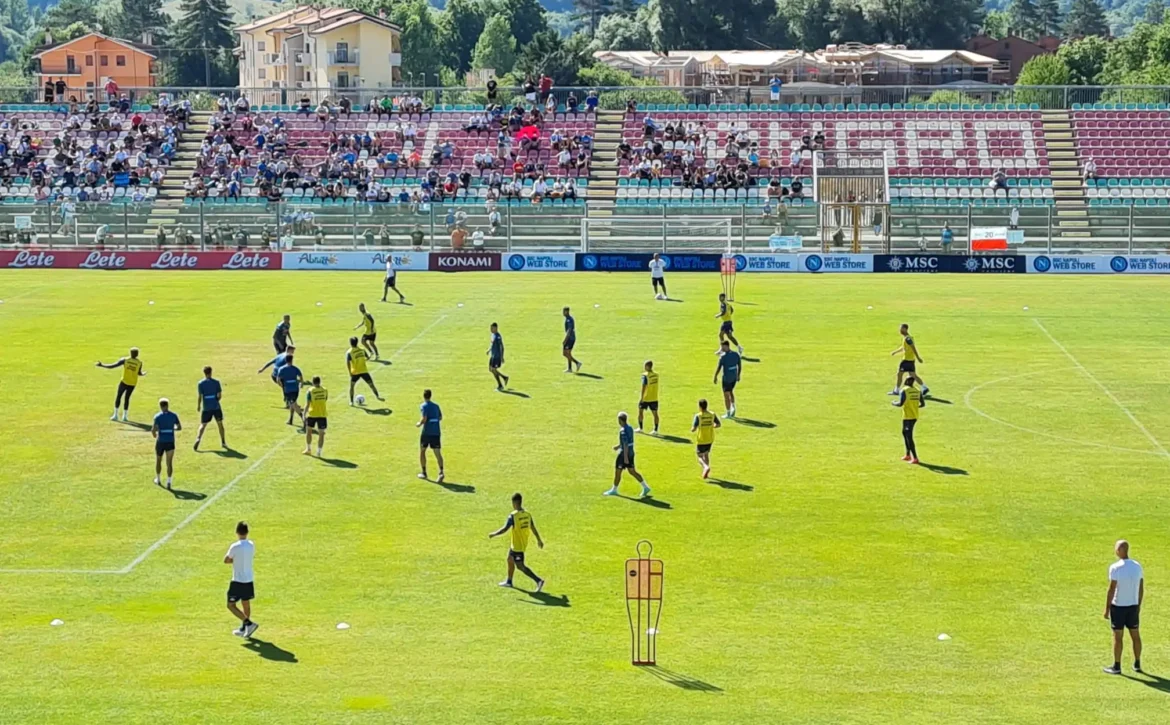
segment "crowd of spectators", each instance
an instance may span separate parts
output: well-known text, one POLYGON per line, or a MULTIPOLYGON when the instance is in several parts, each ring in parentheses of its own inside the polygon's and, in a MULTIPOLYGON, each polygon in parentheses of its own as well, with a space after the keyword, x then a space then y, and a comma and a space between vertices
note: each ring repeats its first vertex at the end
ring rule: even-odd
POLYGON ((19 180, 30 187, 32 197, 37 201, 110 201, 120 194, 129 201, 145 201, 153 195, 150 189, 161 186, 166 170, 176 152, 180 135, 191 111, 190 102, 172 103, 164 93, 151 112, 136 110, 128 97, 123 94, 103 106, 95 98, 82 105, 73 97, 55 107, 48 119, 44 111, 28 115, 10 114, 0 119, 0 186, 10 188, 19 180))

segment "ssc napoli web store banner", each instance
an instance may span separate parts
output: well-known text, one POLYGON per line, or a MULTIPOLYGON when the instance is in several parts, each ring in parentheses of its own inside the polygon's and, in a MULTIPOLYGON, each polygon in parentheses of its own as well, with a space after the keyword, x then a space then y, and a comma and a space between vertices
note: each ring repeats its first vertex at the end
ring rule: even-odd
MULTIPOLYGON (((615 253, 611 254, 576 254, 576 271, 638 271, 649 272, 648 265, 653 256, 652 254, 630 254, 615 253)), ((665 269, 669 272, 720 272, 721 254, 662 254, 661 258, 665 263, 665 269)))
POLYGON ((541 271, 545 272, 554 271, 574 271, 576 254, 570 253, 527 254, 514 253, 504 255, 504 263, 502 267, 504 271, 541 271))
POLYGON ((1027 272, 1043 274, 1111 274, 1115 272, 1111 267, 1111 257, 1107 255, 1031 255, 1027 256, 1027 272))
POLYGON ((855 254, 847 253, 837 254, 827 253, 825 254, 799 254, 799 267, 801 271, 815 273, 868 273, 874 271, 874 254, 855 254))
POLYGON ((72 251, 23 250, 19 251, 0 251, 0 268, 33 269, 159 270, 282 270, 282 254, 273 252, 185 251, 72 251))
POLYGON ((1109 258, 1109 268, 1113 273, 1134 274, 1170 274, 1170 255, 1144 255, 1114 256, 1109 258))
POLYGON ((387 258, 392 258, 396 270, 417 271, 429 270, 429 253, 425 252, 284 252, 283 256, 283 270, 331 270, 354 271, 384 271, 387 258))
POLYGON ((753 273, 758 272, 789 273, 802 271, 804 268, 800 266, 800 259, 798 254, 736 254, 735 259, 737 272, 753 273))
POLYGON ((906 255, 874 255, 874 271, 881 273, 979 273, 1002 274, 1025 273, 1027 269, 1027 259, 1022 255, 988 255, 984 256, 910 254, 906 255))

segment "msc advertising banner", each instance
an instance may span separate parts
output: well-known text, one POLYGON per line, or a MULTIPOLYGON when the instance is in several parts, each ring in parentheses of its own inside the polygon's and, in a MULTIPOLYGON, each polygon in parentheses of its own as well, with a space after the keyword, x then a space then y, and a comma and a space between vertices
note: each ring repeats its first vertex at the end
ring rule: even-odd
POLYGON ((429 256, 429 270, 434 271, 452 272, 469 271, 499 271, 501 267, 501 255, 497 253, 475 252, 432 252, 429 256))
POLYGON ((311 270, 384 271, 387 258, 392 258, 396 269, 411 271, 424 271, 429 269, 429 253, 423 252, 287 252, 283 254, 283 270, 311 270))
POLYGON ((1027 269, 1027 261, 1024 255, 988 255, 982 256, 915 254, 902 254, 900 255, 874 255, 874 271, 881 273, 985 273, 1000 274, 1025 273, 1027 269))
POLYGON ((835 254, 831 253, 819 254, 799 254, 800 261, 799 265, 802 271, 814 273, 865 273, 874 271, 874 254, 857 254, 847 253, 835 254))
MULTIPOLYGON (((648 265, 653 255, 648 253, 640 254, 612 253, 598 254, 576 254, 576 271, 648 271, 648 265)), ((661 258, 665 263, 667 271, 680 272, 719 272, 722 255, 718 254, 662 254, 661 258)))
POLYGON ((279 270, 282 266, 282 254, 273 252, 215 251, 108 251, 104 250, 82 251, 23 250, 19 251, 0 251, 0 267, 27 269, 40 268, 114 270, 279 270))
POLYGON ((543 254, 527 253, 514 253, 505 255, 504 270, 517 272, 522 271, 574 271, 576 254, 572 253, 547 253, 543 254))

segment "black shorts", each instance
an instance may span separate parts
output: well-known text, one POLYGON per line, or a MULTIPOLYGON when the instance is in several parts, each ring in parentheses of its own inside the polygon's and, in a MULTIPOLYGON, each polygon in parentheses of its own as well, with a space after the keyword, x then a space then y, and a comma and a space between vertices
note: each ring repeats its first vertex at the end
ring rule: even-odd
POLYGON ((729 334, 733 332, 733 326, 732 321, 728 320, 723 322, 720 327, 720 334, 729 334))
POLYGON ((284 401, 287 406, 291 406, 297 404, 298 396, 298 392, 294 392, 284 391, 284 401))
POLYGON ((172 440, 171 442, 156 441, 155 449, 156 451, 156 455, 161 456, 166 452, 175 450, 175 444, 172 440))
POLYGON ((351 374, 350 377, 351 383, 354 383, 360 380, 363 380, 372 387, 374 384, 371 375, 367 372, 365 373, 355 374, 351 374))
POLYGON ((222 421, 223 417, 222 409, 210 410, 203 410, 201 414, 201 423, 204 424, 209 423, 211 420, 222 421))
POLYGON ((376 340, 377 333, 363 334, 360 341, 364 342, 375 342, 376 340))
POLYGON ((501 357, 492 357, 489 361, 489 368, 500 368, 504 363, 504 359, 501 357))
POLYGON ((396 276, 389 276, 385 278, 385 287, 390 288, 396 288, 396 276))
POLYGON ((441 436, 437 434, 429 434, 423 433, 420 437, 420 447, 424 449, 429 448, 436 450, 441 450, 441 436))
POLYGON ((1110 614, 1111 628, 1115 631, 1120 631, 1124 629, 1135 630, 1139 628, 1139 615, 1140 605, 1122 606, 1113 605, 1110 609, 1110 614))
POLYGON ((665 282, 664 278, 652 278, 652 287, 656 290, 661 286, 665 291, 665 282))
POLYGON ((323 417, 307 417, 305 421, 306 427, 309 429, 316 429, 322 431, 327 430, 327 418, 323 417))
POLYGON ((702 454, 709 453, 713 444, 697 444, 696 449, 697 453, 702 454))
POLYGON ((730 381, 724 380, 722 384, 722 388, 723 392, 732 392, 737 384, 737 381, 730 381))
POLYGON ((227 594, 227 602, 232 603, 240 601, 249 601, 254 599, 254 582, 241 582, 231 581, 227 594))
POLYGON ((509 558, 515 563, 521 565, 525 564, 525 552, 519 551, 509 550, 509 558))
POLYGON ((650 410, 656 412, 659 404, 658 401, 640 401, 638 405, 639 410, 650 410))
POLYGON ((635 455, 631 453, 627 464, 624 454, 619 451, 615 461, 615 466, 617 470, 630 469, 636 469, 635 460, 635 455))
POLYGON ((563 349, 568 350, 572 350, 576 343, 575 336, 567 338, 563 344, 563 349))
POLYGON ((913 360, 902 360, 899 364, 898 372, 907 373, 916 373, 916 362, 913 360))
POLYGON ((287 342, 278 340, 274 338, 273 343, 274 348, 278 354, 286 352, 287 348, 287 342))

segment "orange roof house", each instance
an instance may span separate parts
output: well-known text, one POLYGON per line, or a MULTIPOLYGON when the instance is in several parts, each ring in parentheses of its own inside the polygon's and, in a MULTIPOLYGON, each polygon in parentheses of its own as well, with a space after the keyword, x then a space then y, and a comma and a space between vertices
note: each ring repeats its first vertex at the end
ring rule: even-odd
POLYGON ((64 80, 68 89, 67 95, 82 100, 95 91, 99 94, 111 77, 121 89, 154 87, 154 66, 157 56, 149 46, 115 38, 98 33, 90 33, 75 39, 45 48, 33 55, 39 64, 37 75, 39 87, 47 81, 55 82, 59 79, 64 80))

